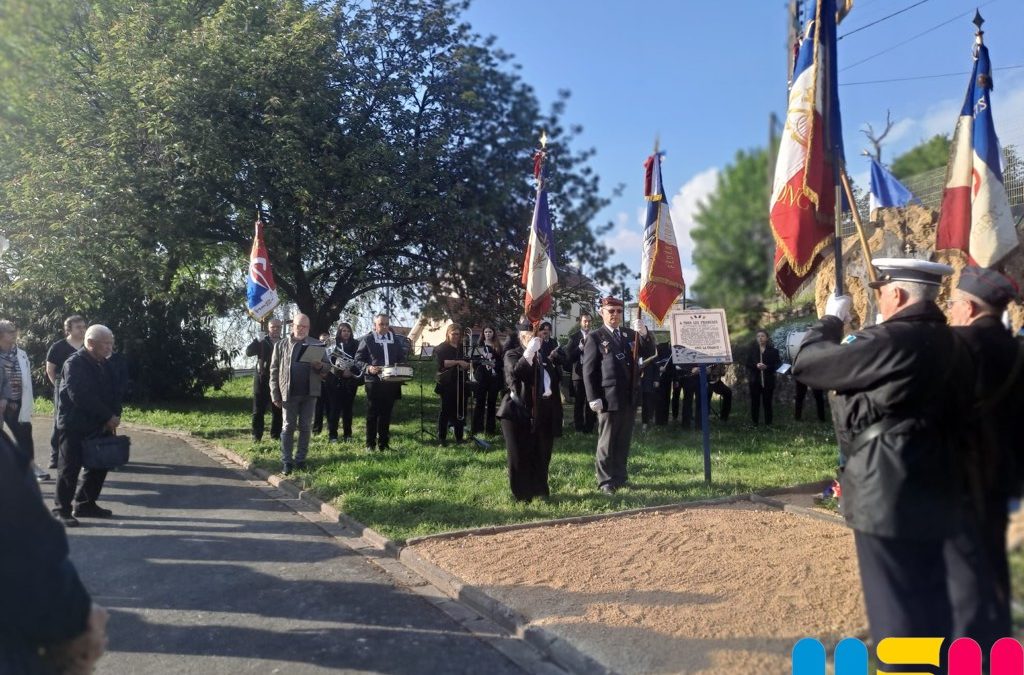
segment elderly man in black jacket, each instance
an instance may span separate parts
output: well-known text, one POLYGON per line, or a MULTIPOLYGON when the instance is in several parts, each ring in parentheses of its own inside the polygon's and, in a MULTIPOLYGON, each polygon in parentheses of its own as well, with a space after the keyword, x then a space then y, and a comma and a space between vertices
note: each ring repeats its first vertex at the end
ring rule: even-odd
POLYGON ((1024 437, 1020 432, 1020 415, 1024 407, 1024 349, 1001 322, 1001 317, 1008 303, 1019 294, 1009 279, 994 270, 970 266, 964 268, 949 301, 950 320, 956 334, 964 340, 975 364, 975 401, 968 420, 967 468, 961 532, 947 542, 945 551, 953 613, 953 637, 971 637, 981 645, 983 654, 988 654, 994 641, 1012 634, 1010 603, 1011 593, 1006 538, 1009 498, 1020 494, 1020 479, 1024 466, 1024 437))
POLYGON ((62 527, 47 513, 36 481, 30 470, 28 461, 19 455, 4 434, 0 433, 0 673, 8 674, 90 673, 106 647, 106 610, 94 605, 69 558, 68 541, 62 527))
POLYGON ((637 406, 639 402, 640 374, 635 364, 634 343, 639 340, 637 357, 650 357, 656 354, 656 345, 646 326, 641 323, 637 332, 622 326, 623 301, 607 296, 601 303, 601 314, 604 324, 600 329, 593 331, 584 348, 583 373, 587 399, 590 407, 598 416, 598 441, 596 453, 596 471, 599 490, 607 494, 612 494, 628 482, 627 463, 637 406))
POLYGON ((59 475, 56 491, 56 507, 52 513, 67 526, 78 526, 77 517, 109 518, 113 512, 98 505, 97 501, 107 474, 106 470, 82 469, 82 442, 87 439, 114 433, 120 423, 121 412, 115 376, 111 371, 108 360, 113 351, 114 336, 108 327, 95 323, 86 330, 84 347, 68 358, 64 363, 59 398, 59 413, 57 425, 60 435, 59 475), (78 487, 79 471, 84 475, 82 485, 78 487))
POLYGON ((794 363, 794 376, 811 387, 836 390, 837 436, 848 459, 841 479, 844 515, 854 534, 870 631, 875 644, 887 637, 948 637, 951 633, 951 611, 943 553, 944 542, 958 530, 961 480, 957 473, 958 437, 968 402, 957 397, 971 377, 970 359, 959 345, 935 301, 942 277, 953 270, 947 265, 908 259, 876 259, 882 277, 873 284, 884 323, 843 336, 844 321, 850 318, 850 299, 845 296, 830 298, 825 315, 807 334, 794 363))

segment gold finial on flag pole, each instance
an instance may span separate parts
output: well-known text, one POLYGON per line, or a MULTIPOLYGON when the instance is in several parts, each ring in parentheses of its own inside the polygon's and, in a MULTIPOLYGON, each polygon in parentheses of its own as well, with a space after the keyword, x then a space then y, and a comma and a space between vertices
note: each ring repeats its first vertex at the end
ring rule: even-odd
POLYGON ((546 134, 546 130, 541 129, 543 130, 542 131, 540 138, 540 142, 542 149, 546 149, 547 141, 548 139, 546 134))

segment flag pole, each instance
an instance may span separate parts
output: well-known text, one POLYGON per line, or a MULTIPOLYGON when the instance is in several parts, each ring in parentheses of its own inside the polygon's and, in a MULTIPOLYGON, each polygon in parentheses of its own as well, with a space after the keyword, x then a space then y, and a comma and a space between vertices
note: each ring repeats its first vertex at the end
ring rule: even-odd
MULTIPOLYGON (((635 336, 632 353, 633 367, 630 391, 630 398, 632 401, 632 396, 637 382, 638 374, 639 340, 639 333, 635 336)), ((638 292, 637 315, 636 322, 637 326, 633 331, 637 331, 639 326, 642 321, 642 308, 639 301, 639 290, 638 292)), ((660 135, 656 134, 653 152, 656 164, 658 162, 657 155, 659 151, 660 141, 660 135)), ((644 288, 645 280, 641 278, 640 289, 644 288)), ((660 163, 657 169, 660 170, 660 163)), ((625 302, 623 308, 625 310, 625 302)))
POLYGON ((864 258, 866 270, 869 282, 875 282, 877 278, 876 272, 871 260, 870 250, 862 221, 855 202, 849 177, 844 165, 841 170, 841 177, 844 190, 851 207, 852 218, 856 228, 860 245, 864 258))
MULTIPOLYGON (((535 429, 539 412, 538 407, 541 388, 540 384, 543 377, 543 359, 539 350, 533 359, 539 368, 535 371, 533 379, 533 394, 531 424, 535 429)), ((546 157, 546 148, 547 140, 546 131, 542 129, 540 140, 541 148, 536 155, 535 162, 535 175, 537 179, 537 195, 538 201, 543 188, 544 177, 543 166, 546 157)), ((533 321, 533 336, 538 337, 541 320, 533 321)))

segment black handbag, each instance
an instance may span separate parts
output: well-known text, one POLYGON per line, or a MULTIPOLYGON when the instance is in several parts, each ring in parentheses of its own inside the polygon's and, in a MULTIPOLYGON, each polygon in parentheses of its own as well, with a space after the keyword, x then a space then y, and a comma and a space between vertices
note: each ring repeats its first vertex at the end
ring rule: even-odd
POLYGON ((127 464, 129 460, 130 444, 130 437, 123 435, 110 435, 82 440, 82 463, 85 468, 103 470, 113 469, 127 464))

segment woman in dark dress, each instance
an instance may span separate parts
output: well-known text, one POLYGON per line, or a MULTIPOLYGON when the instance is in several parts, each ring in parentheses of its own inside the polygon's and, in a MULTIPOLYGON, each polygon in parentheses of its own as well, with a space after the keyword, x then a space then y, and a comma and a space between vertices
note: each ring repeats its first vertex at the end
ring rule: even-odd
MULTIPOLYGON (((351 439, 354 401, 358 388, 362 383, 361 373, 349 367, 340 367, 336 365, 325 383, 332 404, 327 407, 329 437, 330 441, 338 441, 339 421, 340 419, 343 440, 347 441, 351 439)), ((342 322, 338 327, 335 337, 335 353, 343 354, 347 359, 332 358, 332 363, 354 362, 355 353, 358 347, 358 342, 354 337, 350 323, 342 322)))
POLYGON ((474 355, 481 358, 475 367, 474 374, 476 382, 474 411, 470 435, 474 436, 483 431, 490 435, 496 432, 496 407, 498 395, 504 384, 504 375, 501 346, 494 329, 487 325, 483 330, 474 355))
POLYGON ((497 413, 507 448, 510 487, 514 498, 519 501, 529 501, 536 497, 549 497, 548 474, 554 439, 561 426, 561 400, 557 390, 558 367, 550 360, 542 360, 540 355, 543 339, 535 337, 529 324, 524 323, 517 326, 519 341, 510 340, 509 346, 504 355, 505 378, 509 388, 497 413))
POLYGON ((773 421, 773 399, 776 371, 781 364, 781 360, 779 352, 771 343, 766 331, 760 329, 757 333, 756 340, 749 353, 746 364, 751 401, 751 411, 752 421, 755 426, 759 424, 759 414, 762 407, 764 411, 764 421, 767 426, 771 426, 773 421))

